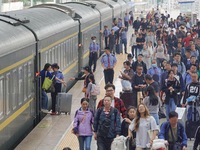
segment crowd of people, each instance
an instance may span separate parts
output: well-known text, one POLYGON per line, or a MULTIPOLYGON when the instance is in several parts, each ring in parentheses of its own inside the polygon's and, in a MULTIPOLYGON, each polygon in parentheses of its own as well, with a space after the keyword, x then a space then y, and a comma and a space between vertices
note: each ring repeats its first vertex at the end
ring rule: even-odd
MULTIPOLYGON (((185 108, 187 115, 187 120, 190 121, 200 122, 199 112, 200 100, 200 84, 199 80, 200 76, 200 21, 193 26, 189 18, 180 13, 176 19, 172 19, 168 13, 161 14, 159 9, 155 10, 154 9, 145 16, 142 11, 140 17, 135 17, 132 12, 126 13, 124 18, 114 19, 112 28, 104 27, 103 35, 105 44, 105 53, 100 60, 104 71, 105 85, 105 97, 99 101, 96 108, 97 93, 93 92, 98 89, 93 74, 96 70, 97 53, 100 48, 97 43, 93 35, 91 45, 90 43, 89 66, 84 68, 84 76, 80 78, 71 78, 71 80, 84 80, 84 87, 82 91, 85 93, 85 97, 81 99, 81 107, 76 112, 72 132, 78 136, 80 150, 90 150, 92 135, 97 142, 98 150, 111 150, 111 145, 114 139, 121 135, 129 138, 129 150, 145 150, 151 148, 155 138, 167 140, 168 150, 175 150, 174 146, 179 148, 177 150, 187 150, 187 138, 186 131, 187 126, 178 121, 178 114, 176 111, 176 107, 185 108), (134 98, 129 100, 135 101, 135 106, 125 107, 123 100, 114 96, 115 90, 115 86, 113 85, 114 69, 117 63, 116 54, 123 53, 123 49, 128 58, 123 62, 124 70, 120 72, 120 78, 122 82, 122 88, 124 92, 132 92, 134 98), (130 37, 129 42, 131 49, 130 55, 127 49, 129 26, 133 27, 133 32, 130 37), (166 121, 159 128, 160 122, 160 114, 166 116, 166 121), (191 111, 195 106, 195 120, 191 111), (150 136, 149 131, 152 131, 152 136, 150 136)), ((196 134, 193 150, 197 150, 198 144, 200 144, 199 129, 195 128, 196 134)), ((56 74, 55 79, 59 87, 63 82, 63 77, 56 74)), ((40 74, 46 76, 46 72, 51 79, 54 75, 48 73, 48 65, 40 74)), ((55 98, 54 93, 51 98, 55 98)))

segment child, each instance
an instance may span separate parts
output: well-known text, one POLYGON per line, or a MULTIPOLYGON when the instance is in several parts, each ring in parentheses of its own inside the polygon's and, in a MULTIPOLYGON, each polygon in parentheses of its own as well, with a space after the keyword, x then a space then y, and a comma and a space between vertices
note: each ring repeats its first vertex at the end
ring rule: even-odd
MULTIPOLYGON (((128 135, 128 128, 131 122, 135 117, 136 112, 136 108, 134 106, 130 106, 127 110, 127 118, 124 119, 121 125, 121 135, 125 136, 126 138, 128 135)), ((129 141, 129 150, 135 150, 136 145, 135 144, 135 140, 136 134, 134 130, 132 133, 132 136, 129 141)))

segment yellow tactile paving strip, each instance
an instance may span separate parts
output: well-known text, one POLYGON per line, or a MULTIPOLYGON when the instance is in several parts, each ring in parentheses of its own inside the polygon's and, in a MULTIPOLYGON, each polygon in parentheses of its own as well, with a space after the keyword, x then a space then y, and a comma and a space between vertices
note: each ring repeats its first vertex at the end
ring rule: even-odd
MULTIPOLYGON (((74 134, 71 133, 72 127, 72 123, 69 128, 60 142, 57 147, 56 150, 61 150, 65 147, 69 147, 73 150, 79 150, 79 149, 78 145, 79 146, 77 138, 74 134)), ((120 54, 122 55, 117 55, 117 62, 118 60, 115 70, 115 76, 114 80, 116 80, 118 78, 119 74, 119 72, 122 68, 123 61, 126 60, 126 55, 124 55, 120 54)), ((105 94, 104 87, 105 85, 104 80, 105 79, 101 80, 100 84, 98 85, 100 85, 101 93, 98 97, 97 99, 99 100, 103 98, 105 94)), ((97 103, 98 105, 98 100, 97 103)))
MULTIPOLYGON (((79 150, 79 145, 77 137, 73 134, 71 133, 72 127, 72 123, 70 126, 59 143, 58 144, 55 150, 61 150, 65 147, 69 147, 73 150, 79 150)), ((119 83, 119 79, 118 77, 120 74, 121 68, 122 70, 123 63, 126 59, 126 55, 124 54, 119 54, 121 55, 116 55, 117 59, 117 64, 114 70, 115 71, 114 76, 114 84, 117 80, 117 86, 115 83, 116 88, 117 87, 119 83)), ((95 72, 95 79, 100 82, 99 83, 101 93, 97 98, 97 105, 99 101, 99 100, 103 98, 105 94, 104 88, 105 84, 104 79, 102 76, 99 76, 99 74, 102 69, 98 69, 100 66, 101 68, 100 63, 98 59, 98 63, 97 72, 95 72), (99 77, 101 77, 101 78, 102 79, 96 79, 99 77)), ((130 52, 130 50, 129 43, 127 44, 128 48, 128 52, 130 52)), ((129 29, 129 36, 132 32, 132 29, 131 32, 129 29)), ((115 91, 118 92, 118 90, 115 91)), ((117 92, 116 94, 118 94, 117 92)))

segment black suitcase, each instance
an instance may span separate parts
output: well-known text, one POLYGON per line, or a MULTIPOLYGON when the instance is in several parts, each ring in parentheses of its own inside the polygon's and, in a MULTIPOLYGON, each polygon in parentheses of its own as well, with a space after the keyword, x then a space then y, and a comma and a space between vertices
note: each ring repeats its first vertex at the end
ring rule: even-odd
MULTIPOLYGON (((193 113, 191 115, 191 120, 187 120, 186 123, 186 132, 187 136, 191 141, 191 138, 194 138, 195 134, 197 129, 200 124, 199 116, 199 112, 198 108, 199 110, 197 103, 193 102, 192 105, 193 106, 189 106, 190 108, 191 110, 192 108, 192 112, 189 113, 193 113)), ((187 119, 189 119, 188 117, 187 119)))
POLYGON ((187 138, 191 140, 191 138, 194 138, 197 128, 200 126, 200 121, 195 122, 193 121, 186 121, 186 132, 187 138))
POLYGON ((133 106, 137 107, 137 101, 138 100, 134 99, 133 92, 131 91, 122 91, 124 92, 120 92, 120 99, 122 99, 122 101, 123 101, 126 108, 130 107, 128 106, 133 106))

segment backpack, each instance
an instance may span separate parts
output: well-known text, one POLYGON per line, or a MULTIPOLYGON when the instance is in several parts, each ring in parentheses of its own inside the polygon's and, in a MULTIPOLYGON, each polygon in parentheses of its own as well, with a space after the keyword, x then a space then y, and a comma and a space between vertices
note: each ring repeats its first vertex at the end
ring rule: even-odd
POLYGON ((123 136, 118 136, 120 137, 116 137, 113 141, 111 145, 111 150, 127 150, 127 138, 123 136))
POLYGON ((100 86, 96 84, 92 84, 91 96, 92 95, 94 95, 95 96, 100 94, 100 86))

